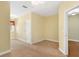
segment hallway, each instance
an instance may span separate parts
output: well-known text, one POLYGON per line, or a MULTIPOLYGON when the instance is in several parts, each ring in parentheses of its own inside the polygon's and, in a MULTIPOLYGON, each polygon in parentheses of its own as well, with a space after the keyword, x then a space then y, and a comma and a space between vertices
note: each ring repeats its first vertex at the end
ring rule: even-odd
POLYGON ((16 39, 12 40, 11 47, 12 45, 11 50, 12 48, 11 53, 9 53, 5 55, 2 56, 7 57, 41 57, 39 56, 44 57, 64 57, 64 55, 56 48, 58 47, 57 43, 53 42, 47 41, 46 40, 32 45, 28 44, 25 43, 18 40, 14 40, 16 39), (52 45, 52 46, 51 47, 51 45, 52 45))

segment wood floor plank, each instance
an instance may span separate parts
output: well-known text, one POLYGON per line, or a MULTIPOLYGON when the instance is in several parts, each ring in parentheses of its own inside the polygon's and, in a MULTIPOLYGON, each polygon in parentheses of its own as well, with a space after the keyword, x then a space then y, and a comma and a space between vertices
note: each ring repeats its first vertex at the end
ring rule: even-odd
POLYGON ((79 57, 79 42, 69 41, 69 57, 79 57))
POLYGON ((36 44, 30 45, 32 44, 27 44, 17 40, 12 40, 12 45, 11 43, 12 48, 11 46, 12 50, 11 53, 9 53, 5 55, 1 56, 4 57, 63 57, 66 56, 62 54, 58 49, 58 43, 49 41, 43 41, 36 44))

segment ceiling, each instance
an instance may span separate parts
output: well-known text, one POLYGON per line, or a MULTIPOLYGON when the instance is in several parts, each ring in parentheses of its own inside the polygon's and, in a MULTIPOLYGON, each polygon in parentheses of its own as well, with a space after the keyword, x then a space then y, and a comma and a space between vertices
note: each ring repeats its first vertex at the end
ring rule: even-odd
POLYGON ((31 1, 11 1, 10 3, 10 7, 11 11, 10 9, 11 17, 11 18, 15 18, 24 14, 25 12, 26 14, 29 10, 36 13, 41 15, 44 16, 54 15, 58 13, 58 10, 59 4, 62 2, 58 1, 43 1, 44 3, 37 5, 32 5, 31 1), (24 8, 23 5, 26 7, 28 8, 24 8))
POLYGON ((70 16, 79 14, 79 7, 78 7, 74 9, 73 8, 70 12, 69 10, 68 14, 70 16))

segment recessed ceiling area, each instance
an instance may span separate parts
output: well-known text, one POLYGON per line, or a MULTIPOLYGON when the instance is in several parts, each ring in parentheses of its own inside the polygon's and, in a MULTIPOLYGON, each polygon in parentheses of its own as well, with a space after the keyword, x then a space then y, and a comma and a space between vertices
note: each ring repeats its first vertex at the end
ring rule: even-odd
POLYGON ((10 14, 11 18, 15 18, 24 14, 24 13, 28 13, 26 12, 31 11, 43 16, 47 16, 54 15, 58 13, 58 10, 59 4, 62 2, 58 1, 11 1, 10 4, 10 14))

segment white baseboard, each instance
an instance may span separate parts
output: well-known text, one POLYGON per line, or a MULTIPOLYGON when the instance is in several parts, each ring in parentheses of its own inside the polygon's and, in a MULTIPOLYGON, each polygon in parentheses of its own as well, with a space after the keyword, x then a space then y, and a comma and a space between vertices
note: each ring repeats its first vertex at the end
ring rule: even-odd
POLYGON ((25 41, 21 39, 16 39, 23 42, 25 42, 25 41))
POLYGON ((44 40, 43 39, 36 41, 32 42, 32 44, 38 43, 44 40))
POLYGON ((69 41, 72 41, 79 42, 79 40, 75 39, 69 39, 69 41))
POLYGON ((56 42, 59 42, 57 40, 49 39, 43 39, 36 41, 32 42, 32 44, 38 43, 45 40, 56 42))
POLYGON ((60 48, 59 49, 64 55, 68 55, 60 48))
POLYGON ((8 51, 1 52, 0 55, 1 57, 3 55, 11 52, 11 50, 6 50, 8 51))
POLYGON ((32 44, 32 43, 28 41, 24 38, 19 37, 16 39, 25 43, 32 44))
POLYGON ((60 42, 58 40, 50 39, 46 39, 46 40, 56 42, 60 42))
POLYGON ((16 39, 24 43, 32 44, 32 42, 28 42, 24 40, 20 39, 16 39))

